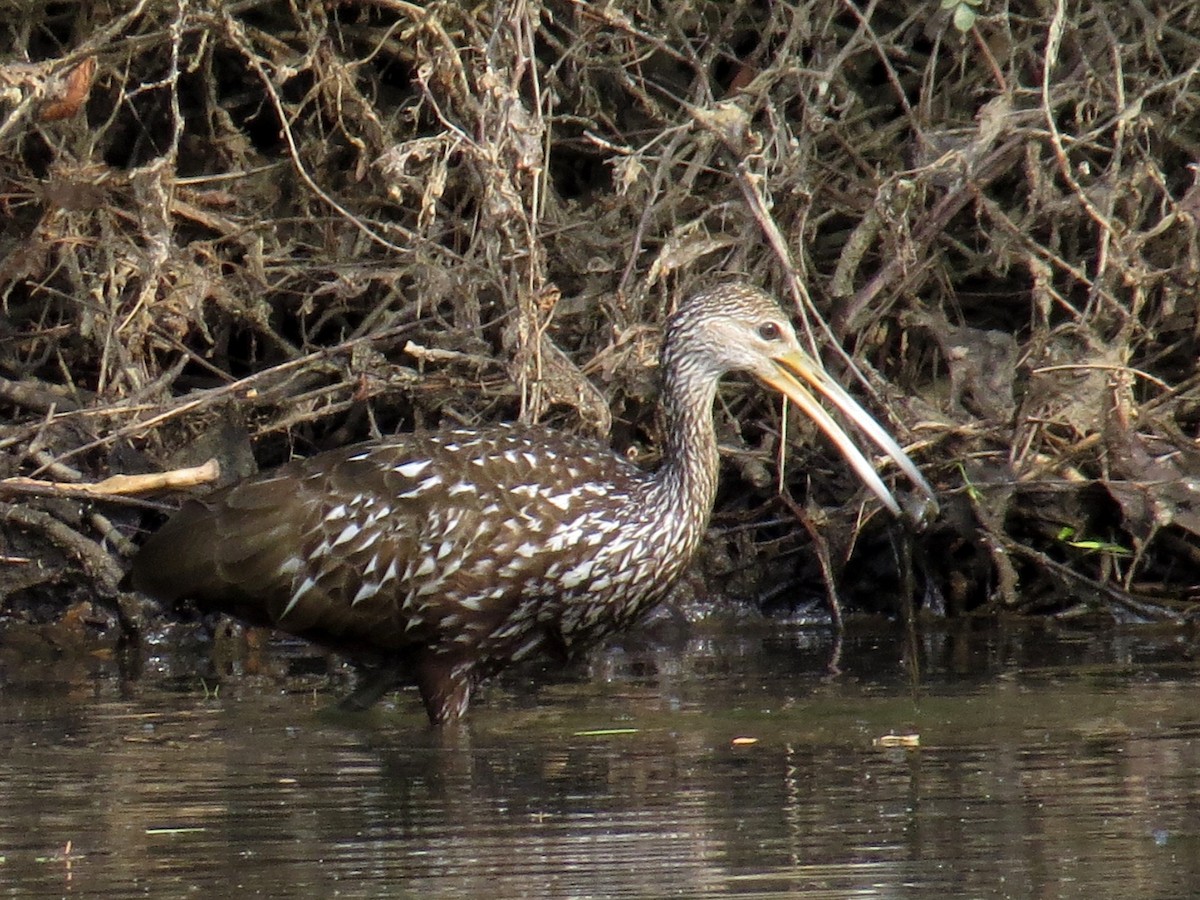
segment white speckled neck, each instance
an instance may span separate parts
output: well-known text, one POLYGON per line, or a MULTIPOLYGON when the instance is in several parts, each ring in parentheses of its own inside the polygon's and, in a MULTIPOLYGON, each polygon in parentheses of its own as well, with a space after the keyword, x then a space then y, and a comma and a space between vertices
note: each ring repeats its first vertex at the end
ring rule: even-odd
POLYGON ((713 418, 713 408, 718 382, 723 372, 700 364, 697 355, 678 345, 686 343, 677 333, 669 333, 662 355, 664 452, 663 461, 651 494, 650 505, 658 509, 665 527, 678 529, 688 536, 684 542, 692 549, 698 544, 707 526, 716 494, 719 469, 719 458, 713 418))

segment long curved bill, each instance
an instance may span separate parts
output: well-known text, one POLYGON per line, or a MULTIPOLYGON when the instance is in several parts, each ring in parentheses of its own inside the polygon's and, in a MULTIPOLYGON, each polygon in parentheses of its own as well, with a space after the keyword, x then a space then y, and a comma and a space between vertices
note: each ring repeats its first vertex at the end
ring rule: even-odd
POLYGON ((782 393, 815 422, 840 451, 861 479, 895 516, 903 514, 896 499, 851 437, 820 404, 809 390, 809 385, 832 403, 882 450, 886 453, 924 494, 936 509, 936 499, 933 489, 909 457, 887 431, 838 384, 832 380, 824 368, 802 351, 796 350, 773 358, 778 374, 759 377, 763 382, 782 393))

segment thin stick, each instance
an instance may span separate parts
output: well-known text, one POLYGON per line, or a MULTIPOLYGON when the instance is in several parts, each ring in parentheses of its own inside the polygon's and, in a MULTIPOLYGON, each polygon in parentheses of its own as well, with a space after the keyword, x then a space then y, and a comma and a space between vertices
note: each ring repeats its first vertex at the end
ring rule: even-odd
POLYGON ((178 469, 164 472, 132 475, 115 475, 96 483, 81 483, 55 482, 19 476, 0 480, 0 488, 20 489, 27 488, 39 491, 52 491, 69 495, 110 496, 124 496, 168 489, 186 488, 213 482, 220 477, 220 467, 217 459, 210 459, 201 466, 178 469))

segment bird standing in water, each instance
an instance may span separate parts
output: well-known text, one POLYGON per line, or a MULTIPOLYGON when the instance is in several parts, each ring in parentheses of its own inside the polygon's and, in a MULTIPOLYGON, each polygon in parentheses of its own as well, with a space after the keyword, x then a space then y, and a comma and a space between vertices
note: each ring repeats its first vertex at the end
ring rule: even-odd
POLYGON ((719 461, 712 410, 718 382, 726 372, 747 372, 794 401, 835 443, 862 479, 894 514, 899 506, 866 458, 807 389, 806 383, 838 407, 932 500, 934 492, 902 449, 799 345, 793 327, 777 303, 756 288, 728 283, 688 298, 668 321, 661 355, 665 440, 660 468, 648 473, 593 442, 540 427, 500 426, 402 435, 322 453, 257 475, 187 504, 146 543, 133 563, 135 587, 165 602, 183 599, 380 662, 383 674, 365 695, 372 700, 403 676, 416 681, 431 722, 440 725, 464 715, 474 684, 509 664, 542 653, 569 658, 636 620, 663 597, 695 553, 707 526, 716 493, 719 461))

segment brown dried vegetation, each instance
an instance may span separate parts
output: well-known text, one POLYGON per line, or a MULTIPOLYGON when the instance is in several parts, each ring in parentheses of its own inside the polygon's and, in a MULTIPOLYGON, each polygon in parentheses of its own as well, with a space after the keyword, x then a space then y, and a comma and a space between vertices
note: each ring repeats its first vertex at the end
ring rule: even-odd
POLYGON ((1200 596, 1200 318, 1197 299, 1200 132, 1200 10, 1191 0, 1146 4, 985 2, 973 29, 961 35, 939 3, 805 2, 371 2, 126 3, 35 5, 0 33, 0 472, 0 590, 0 612, 77 590, 127 602, 117 583, 137 532, 156 520, 141 504, 89 499, 11 478, 75 483, 220 459, 227 474, 286 458, 397 429, 520 417, 598 433, 653 460, 656 328, 677 298, 722 272, 752 279, 792 304, 826 359, 902 437, 944 495, 943 518, 913 542, 916 579, 897 578, 896 531, 880 514, 863 523, 850 479, 803 426, 783 441, 778 409, 757 391, 730 385, 718 410, 729 484, 704 561, 714 584, 793 608, 837 582, 856 607, 894 611, 916 583, 921 605, 935 612, 1100 611, 1118 620, 1188 618, 1200 596))

